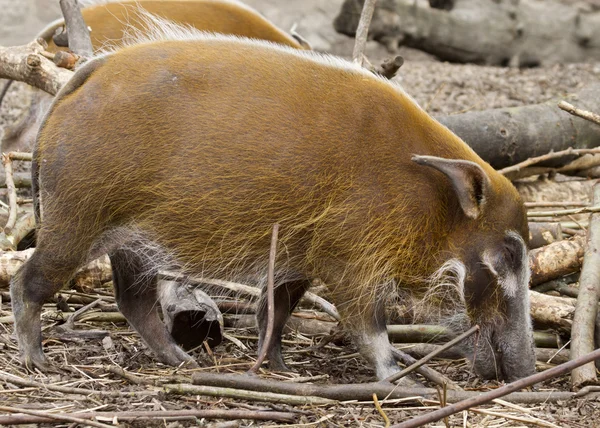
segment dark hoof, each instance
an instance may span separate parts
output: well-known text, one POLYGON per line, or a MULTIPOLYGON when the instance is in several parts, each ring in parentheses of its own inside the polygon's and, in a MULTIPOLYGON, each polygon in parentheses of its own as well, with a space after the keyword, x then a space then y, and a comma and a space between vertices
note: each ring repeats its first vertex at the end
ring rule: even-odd
POLYGON ((50 365, 42 354, 41 356, 35 356, 35 357, 31 355, 23 356, 20 358, 23 365, 27 370, 35 373, 36 369, 44 373, 55 372, 59 372, 55 368, 50 365))

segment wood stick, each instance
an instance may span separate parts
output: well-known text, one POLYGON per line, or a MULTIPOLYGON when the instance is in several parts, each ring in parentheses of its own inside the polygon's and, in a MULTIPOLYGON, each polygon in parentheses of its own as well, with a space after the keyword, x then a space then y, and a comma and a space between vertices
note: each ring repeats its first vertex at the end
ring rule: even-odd
MULTIPOLYGON (((104 412, 100 411, 90 412, 80 412, 68 414, 68 416, 76 417, 84 421, 83 424, 88 426, 88 420, 93 419, 129 421, 138 421, 160 419, 171 421, 190 419, 223 419, 234 420, 238 419, 265 420, 284 422, 293 422, 296 418, 295 414, 288 412, 266 411, 236 410, 214 410, 191 409, 185 410, 145 411, 124 411, 104 412)), ((50 423, 56 420, 46 416, 32 416, 17 414, 7 416, 0 416, 0 425, 35 424, 50 423)))
POLYGON ((463 341, 465 339, 469 337, 473 334, 479 331, 480 327, 476 325, 464 333, 447 343, 443 346, 427 355, 414 363, 403 370, 390 376, 383 381, 393 383, 420 367, 444 351, 463 341))
POLYGON ((133 392, 121 391, 115 391, 95 390, 83 388, 67 387, 59 385, 38 382, 21 378, 17 376, 1 371, 0 372, 0 380, 24 387, 31 387, 68 394, 76 394, 86 396, 90 396, 121 397, 146 396, 151 395, 153 396, 158 395, 159 391, 151 390, 133 392))
MULTIPOLYGON (((422 398, 438 399, 437 390, 432 388, 399 388, 395 385, 382 382, 359 383, 353 384, 330 384, 326 385, 284 382, 239 374, 228 374, 201 372, 192 374, 192 382, 196 385, 221 388, 254 391, 266 393, 320 397, 338 401, 356 400, 361 401, 372 401, 372 394, 376 393, 379 397, 398 398, 414 398, 415 402, 421 402, 422 398)), ((568 400, 575 397, 580 393, 557 391, 548 391, 544 392, 518 392, 507 395, 503 400, 515 403, 528 403, 555 402, 559 400, 568 400)), ((481 395, 481 391, 460 391, 448 390, 447 395, 447 402, 455 402, 481 395)), ((583 395, 592 391, 585 389, 579 392, 583 395)), ((197 392, 189 388, 187 393, 192 394, 197 392)))
POLYGON ((589 213, 595 213, 600 212, 600 206, 594 205, 595 206, 588 207, 576 208, 563 210, 549 211, 531 211, 527 212, 527 217, 540 217, 563 216, 576 214, 589 213))
MULTIPOLYGON (((571 336, 571 358, 576 359, 594 350, 594 334, 595 322, 598 311, 598 302, 600 298, 600 214, 591 214, 588 231, 587 246, 584 257, 579 283, 579 292, 572 325, 571 336)), ((577 388, 597 381, 596 369, 594 363, 589 363, 573 370, 571 380, 573 388, 577 388)), ((600 204, 600 182, 593 186, 593 198, 594 204, 600 204)))
POLYGON ((518 171, 524 168, 534 164, 553 159, 555 159, 570 155, 574 155, 578 156, 586 154, 595 154, 600 153, 600 148, 584 149, 573 149, 571 146, 570 148, 563 150, 555 152, 551 152, 540 156, 532 157, 516 164, 499 170, 497 171, 505 176, 509 173, 518 171))
MULTIPOLYGON (((245 400, 289 404, 287 405, 308 406, 338 405, 337 401, 325 398, 307 395, 295 395, 238 389, 235 387, 218 387, 202 385, 178 384, 164 384, 161 388, 167 393, 182 395, 201 395, 225 398, 241 399, 245 400)), ((249 379, 254 379, 254 376, 241 375, 249 379)), ((304 385, 302 384, 296 384, 290 383, 290 385, 304 385)))
POLYGON ((427 423, 434 422, 458 412, 492 401, 494 399, 504 397, 510 393, 553 378, 564 374, 582 365, 600 358, 600 348, 590 353, 545 371, 527 377, 508 384, 504 386, 488 392, 480 393, 476 396, 444 407, 436 411, 414 418, 410 420, 393 426, 393 428, 412 428, 421 426, 427 423))
POLYGON ((8 235, 14 226, 15 226, 17 214, 17 208, 18 208, 16 200, 17 198, 15 184, 14 186, 13 173, 12 160, 8 154, 2 154, 2 161, 5 171, 5 180, 7 188, 8 194, 9 208, 9 212, 7 221, 4 227, 4 233, 8 235))
POLYGON ((363 58, 366 45, 369 28, 375 8, 376 0, 365 0, 356 32, 355 38, 355 42, 352 56, 353 62, 363 66, 363 58))
POLYGON ((0 78, 21 81, 53 95, 70 79, 73 74, 71 71, 58 67, 51 61, 41 55, 45 49, 44 42, 35 41, 26 45, 14 47, 0 47, 0 78))
MULTIPOLYGON (((431 382, 443 387, 444 385, 448 388, 457 391, 462 391, 463 389, 456 383, 444 375, 425 365, 419 365, 414 371, 421 375, 431 382)), ((416 366, 418 362, 413 357, 402 351, 392 346, 391 347, 392 355, 397 360, 407 366, 416 366)))
POLYGON ((600 125, 600 115, 589 111, 580 109, 565 101, 561 101, 557 104, 559 108, 571 114, 582 118, 597 124, 600 125))
POLYGON ((80 6, 77 0, 60 0, 59 2, 64 18, 67 31, 69 49, 76 54, 86 59, 93 57, 93 49, 90 36, 90 32, 83 18, 80 6))
POLYGON ((56 413, 48 411, 41 411, 5 406, 0 406, 0 411, 11 413, 20 413, 27 414, 40 417, 54 421, 69 422, 80 424, 87 425, 99 428, 112 428, 113 425, 104 424, 94 421, 60 413, 56 413))
POLYGON ((274 326, 274 303, 274 274, 279 224, 273 224, 268 267, 267 290, 267 331, 258 356, 257 360, 248 372, 255 374, 261 366, 267 355, 267 353, 270 348, 274 326))
MULTIPOLYGON (((4 231, 0 232, 0 249, 4 251, 8 250, 15 251, 18 245, 30 232, 34 230, 36 225, 34 213, 32 212, 28 212, 18 218, 8 234, 7 235, 4 231)), ((17 203, 19 202, 17 197, 17 203)))

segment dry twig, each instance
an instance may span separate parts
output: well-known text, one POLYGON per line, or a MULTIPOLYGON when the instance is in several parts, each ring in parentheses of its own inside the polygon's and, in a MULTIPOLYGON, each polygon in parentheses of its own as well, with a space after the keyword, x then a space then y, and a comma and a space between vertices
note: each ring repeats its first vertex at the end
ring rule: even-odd
POLYGON ((393 383, 417 369, 446 350, 449 349, 469 337, 473 334, 479 331, 479 326, 477 325, 470 329, 434 351, 407 367, 403 370, 385 379, 384 381, 393 383))
POLYGON ((353 62, 357 63, 362 66, 363 62, 364 52, 366 45, 369 28, 375 8, 376 0, 365 0, 356 32, 355 39, 355 43, 352 56, 353 62))
POLYGON ((60 413, 56 413, 48 411, 42 411, 27 409, 5 406, 0 406, 0 411, 11 413, 19 413, 26 414, 43 418, 47 420, 66 422, 71 422, 71 423, 87 425, 100 428, 111 428, 113 425, 108 425, 87 419, 83 419, 72 415, 68 415, 60 413))
MULTIPOLYGON (((395 385, 381 382, 330 385, 306 384, 300 384, 233 374, 205 373, 199 372, 192 375, 193 383, 207 387, 218 387, 233 391, 245 390, 266 393, 319 397, 337 401, 346 401, 355 400, 371 402, 373 393, 388 399, 413 398, 415 402, 420 402, 423 398, 438 399, 437 390, 430 388, 399 388, 395 385)), ((578 393, 557 391, 533 392, 518 392, 507 395, 503 400, 515 403, 528 403, 555 402, 561 400, 568 400, 592 392, 592 390, 585 389, 578 393)), ((447 402, 456 402, 481 395, 480 391, 463 391, 447 390, 447 402)), ((186 393, 190 394, 199 393, 200 390, 186 388, 186 393)))
POLYGON ((256 373, 261 366, 266 357, 271 344, 274 325, 274 313, 275 309, 274 294, 274 274, 279 224, 274 224, 273 226, 269 258, 267 286, 267 313, 268 317, 266 334, 263 342, 256 362, 247 373, 256 373))
POLYGON ((385 424, 385 428, 388 428, 390 425, 390 421, 388 417, 381 406, 376 393, 372 393, 373 402, 374 404, 376 409, 383 419, 385 424))
POLYGON ((600 153, 600 148, 584 149, 577 149, 569 148, 556 152, 551 152, 543 155, 530 158, 511 166, 498 170, 498 172, 504 175, 524 169, 525 167, 545 161, 559 158, 570 155, 575 155, 580 156, 586 154, 596 154, 600 153))
POLYGON ((571 114, 582 118, 597 124, 600 125, 600 115, 589 111, 580 109, 565 101, 561 101, 557 104, 559 108, 571 114))
MULTIPOLYGON (((598 302, 600 298, 600 214, 591 214, 590 223, 588 230, 587 247, 585 251, 579 282, 579 292, 571 332, 571 358, 575 359, 590 352, 594 349, 594 334, 595 322, 598 311, 598 302)), ((597 381, 596 370, 594 364, 590 363, 572 370, 572 387, 577 388, 597 381)), ((594 204, 600 204, 600 182, 593 187, 593 198, 594 204)))
POLYGON ((35 41, 26 45, 14 47, 0 47, 0 78, 21 81, 40 89, 52 95, 56 95, 59 90, 72 76, 73 72, 56 66, 53 62, 49 60, 42 55, 46 48, 43 41, 35 41))
MULTIPOLYGON (((101 412, 103 411, 73 413, 65 416, 75 417, 82 420, 82 425, 91 425, 89 419, 97 419, 117 421, 127 421, 136 422, 154 420, 158 419, 170 421, 193 419, 225 419, 234 420, 238 419, 265 420, 284 422, 292 422, 296 419, 294 413, 287 412, 267 411, 237 410, 233 409, 229 410, 212 410, 190 409, 186 410, 144 411, 101 412)), ((16 414, 9 416, 0 416, 0 425, 27 424, 35 424, 50 423, 57 420, 47 416, 31 416, 16 414)))
POLYGON ((556 377, 564 374, 582 365, 600 358, 600 349, 597 350, 578 358, 550 369, 543 372, 537 373, 506 385, 497 389, 478 394, 477 396, 444 407, 436 411, 414 418, 410 420, 393 426, 393 428, 412 428, 421 426, 427 423, 434 422, 453 414, 480 405, 484 404, 497 398, 504 397, 513 392, 527 387, 556 377))

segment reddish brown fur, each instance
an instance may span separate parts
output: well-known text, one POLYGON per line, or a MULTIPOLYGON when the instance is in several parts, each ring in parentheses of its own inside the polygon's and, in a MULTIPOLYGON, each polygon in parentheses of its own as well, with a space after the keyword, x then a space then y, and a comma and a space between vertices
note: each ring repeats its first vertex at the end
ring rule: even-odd
MULTIPOLYGON (((43 211, 37 250, 46 257, 43 274, 56 282, 66 280, 86 258, 94 244, 113 228, 134 230, 137 237, 156 243, 187 272, 230 278, 243 274, 266 271, 271 225, 281 224, 277 265, 279 282, 320 276, 332 289, 333 297, 348 327, 374 335, 372 320, 378 316, 384 286, 396 281, 399 286, 416 292, 448 258, 471 258, 470 251, 502 239, 508 229, 527 237, 524 209, 515 188, 452 133, 429 116, 396 86, 351 66, 332 65, 314 55, 249 42, 208 38, 196 41, 162 42, 133 46, 87 64, 58 97, 40 133, 36 157, 40 175, 40 193, 43 211), (480 219, 465 217, 446 175, 410 161, 413 154, 473 161, 486 172, 491 184, 480 219)), ((466 288, 467 306, 473 319, 485 321, 502 314, 497 283, 490 289, 466 288)))
MULTIPOLYGON (((390 278, 399 278, 410 285, 412 277, 426 278, 439 266, 445 251, 457 254, 477 230, 504 233, 506 220, 521 217, 521 233, 526 226, 517 191, 457 137, 421 110, 405 95, 384 81, 355 72, 344 72, 289 53, 277 57, 271 50, 240 43, 232 50, 229 42, 169 42, 133 47, 124 54, 110 55, 80 90, 64 96, 53 111, 40 138, 40 151, 48 164, 57 165, 55 148, 80 147, 59 173, 64 183, 50 202, 64 215, 72 212, 83 228, 78 235, 93 238, 108 224, 97 224, 97 220, 82 221, 80 210, 61 200, 61 194, 96 216, 98 212, 127 212, 126 219, 148 227, 190 269, 213 268, 244 249, 239 263, 252 264, 265 257, 271 224, 281 222, 281 243, 293 254, 309 253, 295 270, 323 276, 331 285, 340 284, 343 301, 353 301, 372 288, 390 278), (442 174, 410 162, 413 153, 472 160, 486 169, 499 200, 489 202, 491 208, 482 223, 464 219, 442 174), (97 135, 89 127, 83 142, 77 124, 85 120, 88 105, 103 115, 97 135), (190 216, 207 219, 227 213, 224 224, 205 225, 190 231, 190 216), (234 118, 241 107, 252 129, 234 120, 213 125, 213 116, 234 118), (188 235, 192 234, 200 242, 226 242, 225 247, 189 248, 188 235), (339 258, 354 262, 330 273, 332 263, 339 258), (241 146, 231 144, 231 135, 245 135, 241 146), (260 220, 247 230, 248 213, 260 220), (225 171, 228 177, 225 188, 217 185, 225 171), (126 82, 128 88, 141 88, 134 96, 122 86, 126 82), (286 130, 286 141, 272 129, 286 130), (119 185, 119 192, 112 194, 106 187, 119 185), (121 78, 115 83, 112 70, 119 70, 121 78), (278 103, 262 104, 262 99, 276 99, 278 103), (89 156, 89 150, 101 152, 103 156, 89 156), (211 160, 210 164, 196 164, 202 158, 211 160), (173 213, 182 216, 181 221, 172 221, 173 213), (146 105, 144 115, 138 111, 139 105, 146 105), (361 280, 355 287, 344 282, 361 280), (286 111, 307 113, 289 116, 286 111), (177 122, 177 134, 169 129, 177 122), (199 182, 190 190, 189 181, 199 182), (135 184, 144 183, 143 193, 135 184), (114 142, 125 139, 125 147, 114 142), (163 65, 150 66, 155 59, 163 65), (250 65, 243 58, 254 58, 250 65), (154 207, 149 217, 148 204, 154 207), (129 67, 131 63, 148 66, 129 67), (324 273, 320 265, 329 266, 324 273), (322 102, 325 90, 327 103, 322 102)), ((74 220, 61 219, 56 225, 73 224, 74 220)), ((46 217, 55 209, 45 206, 46 217)))
MULTIPOLYGON (((126 0, 89 6, 82 9, 82 14, 86 23, 91 29, 90 37, 95 50, 101 49, 107 44, 119 43, 130 29, 145 30, 145 24, 137 13, 138 6, 152 14, 172 21, 179 24, 188 25, 204 31, 235 35, 271 41, 292 47, 302 49, 299 43, 292 37, 280 29, 249 7, 232 1, 214 0, 126 0)), ((57 22, 45 29, 41 36, 48 42, 48 51, 53 52, 59 49, 53 42, 52 37, 56 29, 64 23, 57 22)))

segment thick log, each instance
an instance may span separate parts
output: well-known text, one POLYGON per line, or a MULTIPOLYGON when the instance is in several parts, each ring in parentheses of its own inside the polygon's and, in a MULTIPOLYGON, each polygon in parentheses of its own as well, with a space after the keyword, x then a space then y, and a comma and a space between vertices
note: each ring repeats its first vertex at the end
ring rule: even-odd
MULTIPOLYGON (((600 12, 592 11, 587 12, 556 0, 537 1, 533 0, 504 1, 456 0, 450 11, 431 8, 425 0, 383 0, 378 3, 370 28, 371 37, 390 47, 391 41, 422 50, 447 61, 477 63, 502 66, 510 65, 523 67, 600 60, 600 12)), ((353 37, 357 29, 358 17, 364 0, 346 0, 334 22, 336 31, 353 37)))
MULTIPOLYGON (((577 148, 591 148, 600 145, 600 126, 581 118, 575 117, 557 108, 557 100, 535 105, 479 111, 437 118, 441 123, 445 125, 460 137, 484 159, 496 168, 501 168, 521 162, 529 158, 542 155, 552 151, 564 150, 570 147, 577 148)), ((575 96, 568 99, 575 104, 592 111, 600 111, 600 85, 588 85, 575 96)), ((554 166, 563 165, 574 158, 567 156, 550 163, 554 166)))
POLYGON ((591 202, 590 197, 593 185, 596 182, 592 180, 573 180, 567 181, 561 180, 540 179, 536 180, 519 181, 514 184, 522 198, 524 202, 556 202, 573 201, 588 204, 591 202))
POLYGON ((570 333, 574 315, 576 302, 574 298, 552 296, 530 290, 530 295, 531 315, 536 327, 543 328, 551 328, 562 333, 570 333))
POLYGON ((529 247, 532 249, 539 248, 554 242, 562 240, 562 229, 560 223, 543 223, 529 222, 529 247))
POLYGON ((576 236, 572 239, 555 242, 546 246, 530 251, 531 283, 531 287, 577 271, 581 268, 585 245, 585 237, 581 236, 576 236))

